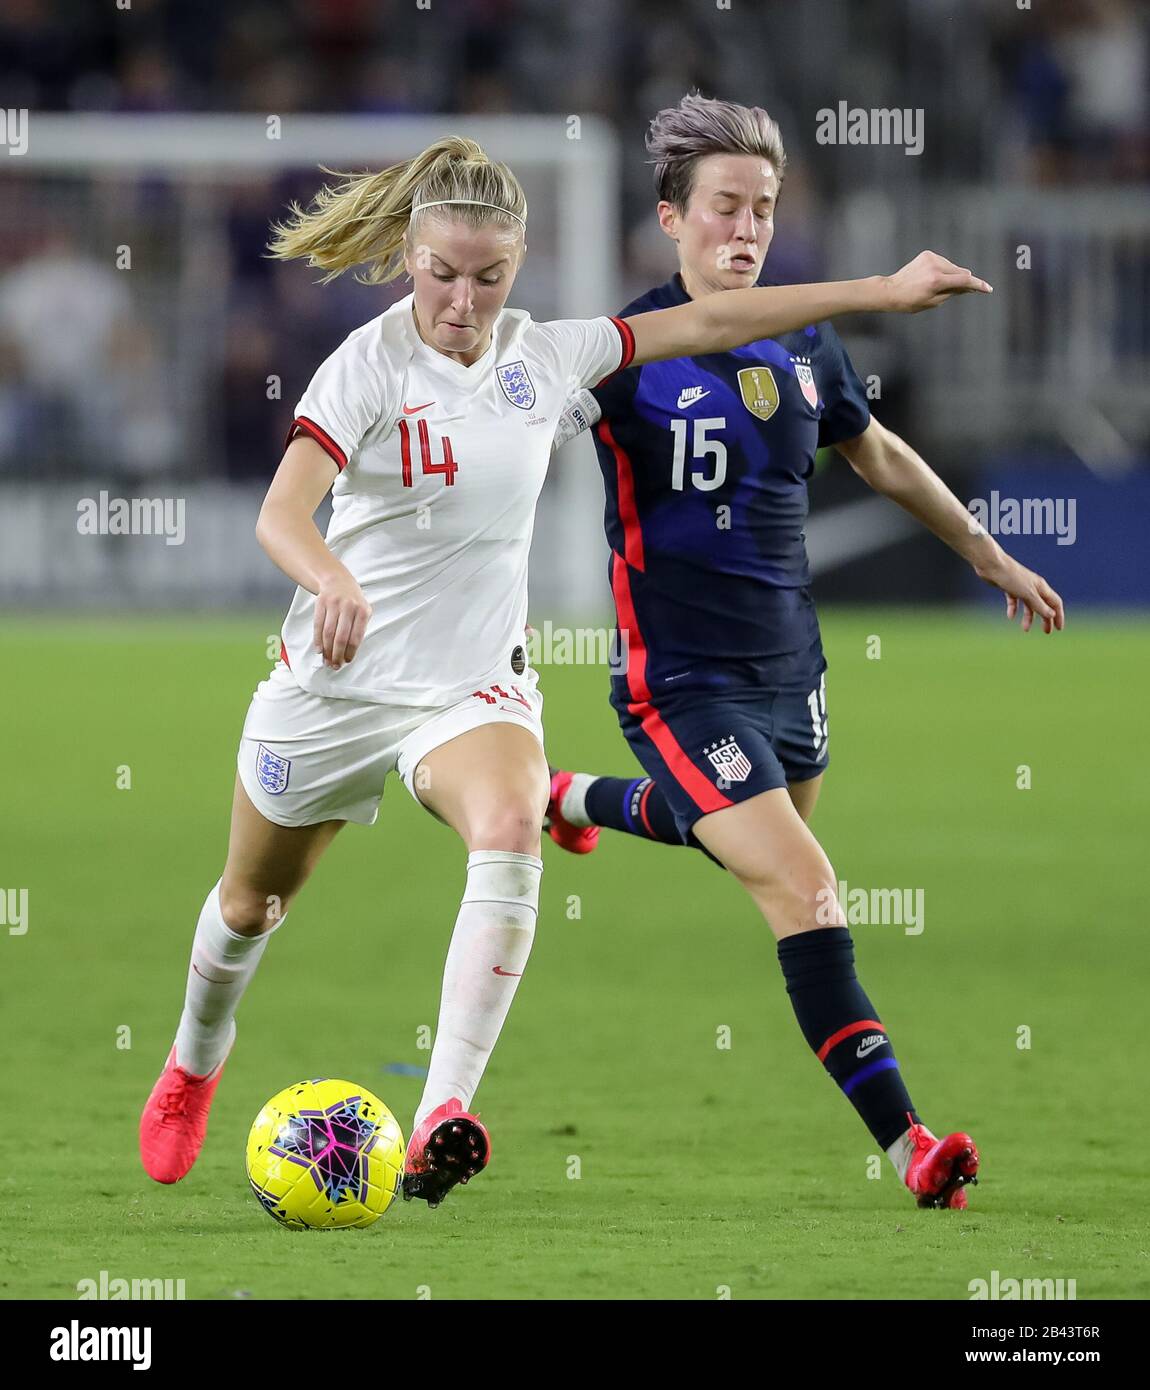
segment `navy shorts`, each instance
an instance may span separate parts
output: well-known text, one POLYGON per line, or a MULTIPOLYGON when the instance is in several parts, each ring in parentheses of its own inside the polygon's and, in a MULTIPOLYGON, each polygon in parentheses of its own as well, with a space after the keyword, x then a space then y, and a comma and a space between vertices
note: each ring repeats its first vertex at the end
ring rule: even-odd
POLYGON ((762 792, 815 778, 829 766, 824 672, 810 691, 766 690, 748 692, 684 691, 633 704, 618 712, 621 728, 638 760, 668 801, 685 844, 697 844, 691 829, 703 815, 741 803, 762 792))

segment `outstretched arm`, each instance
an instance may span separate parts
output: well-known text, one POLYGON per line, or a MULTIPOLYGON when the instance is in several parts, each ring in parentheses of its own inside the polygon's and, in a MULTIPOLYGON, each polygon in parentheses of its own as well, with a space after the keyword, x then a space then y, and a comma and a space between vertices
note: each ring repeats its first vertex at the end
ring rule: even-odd
POLYGON ((927 250, 892 276, 876 276, 859 280, 817 284, 725 290, 679 306, 637 314, 626 321, 635 334, 634 364, 724 351, 843 314, 858 312, 916 312, 936 306, 956 294, 993 292, 990 286, 966 270, 927 250))
POLYGON ((1046 634, 1064 627, 1063 600, 1040 575, 1025 568, 1005 552, 926 463, 907 443, 873 418, 863 434, 834 446, 848 461, 856 473, 877 492, 891 498, 971 564, 978 577, 1005 592, 1008 619, 1014 618, 1020 606, 1023 610, 1022 629, 1028 632, 1035 617, 1041 618, 1046 634))

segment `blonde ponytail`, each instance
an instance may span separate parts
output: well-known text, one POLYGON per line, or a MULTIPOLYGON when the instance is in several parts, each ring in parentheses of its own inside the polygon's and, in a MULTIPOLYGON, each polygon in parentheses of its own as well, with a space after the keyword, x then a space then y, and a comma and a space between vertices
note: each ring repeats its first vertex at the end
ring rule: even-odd
POLYGON ((402 273, 412 219, 412 205, 461 201, 458 206, 415 213, 417 222, 440 211, 475 228, 495 222, 519 231, 526 216, 526 197, 508 166, 491 162, 476 141, 451 135, 435 142, 417 156, 376 173, 347 174, 323 168, 344 182, 321 187, 307 211, 292 202, 288 219, 273 225, 268 255, 281 260, 301 259, 327 272, 320 281, 326 283, 354 266, 366 267, 354 277, 367 285, 387 283, 402 273))

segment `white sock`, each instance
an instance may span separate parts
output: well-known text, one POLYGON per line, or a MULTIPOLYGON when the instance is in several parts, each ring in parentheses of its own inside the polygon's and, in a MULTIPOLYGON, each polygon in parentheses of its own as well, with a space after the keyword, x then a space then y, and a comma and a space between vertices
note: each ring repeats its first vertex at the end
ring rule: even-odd
MULTIPOLYGON (((910 1160, 916 1150, 910 1135, 910 1128, 886 1150, 887 1154, 899 1175, 901 1181, 905 1183, 906 1175, 910 1160)), ((924 1126, 925 1132, 935 1138, 924 1126)))
POLYGON ((587 792, 593 782, 598 780, 593 774, 573 773, 568 787, 560 801, 559 809, 566 822, 577 827, 585 827, 594 824, 586 812, 586 798, 587 792))
MULTIPOLYGON (((201 911, 193 942, 184 1006, 175 1041, 176 1063, 194 1076, 208 1075, 227 1055, 235 1035, 234 1014, 240 1000, 266 948, 271 930, 258 936, 241 935, 230 930, 221 916, 218 881, 210 892, 201 911)), ((272 929, 277 929, 286 919, 286 913, 272 929)))
POLYGON ((477 851, 469 854, 467 883, 446 959, 437 1029, 426 1082, 413 1128, 445 1101, 455 1096, 468 1109, 499 1035, 529 957, 535 930, 542 861, 533 855, 500 851, 477 851))

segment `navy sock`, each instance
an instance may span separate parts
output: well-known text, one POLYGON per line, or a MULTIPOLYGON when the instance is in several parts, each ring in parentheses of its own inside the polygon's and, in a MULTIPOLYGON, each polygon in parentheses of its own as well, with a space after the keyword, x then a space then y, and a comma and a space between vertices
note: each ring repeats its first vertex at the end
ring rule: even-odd
POLYGON ((585 797, 586 813, 594 824, 671 845, 680 845, 684 843, 667 800, 652 779, 647 777, 629 778, 598 777, 590 784, 585 797))
POLYGON ((885 1152, 918 1118, 906 1089, 886 1031, 856 977, 853 944, 847 927, 815 929, 782 939, 778 944, 778 956, 794 1011, 806 1041, 859 1114, 879 1146, 885 1152))

